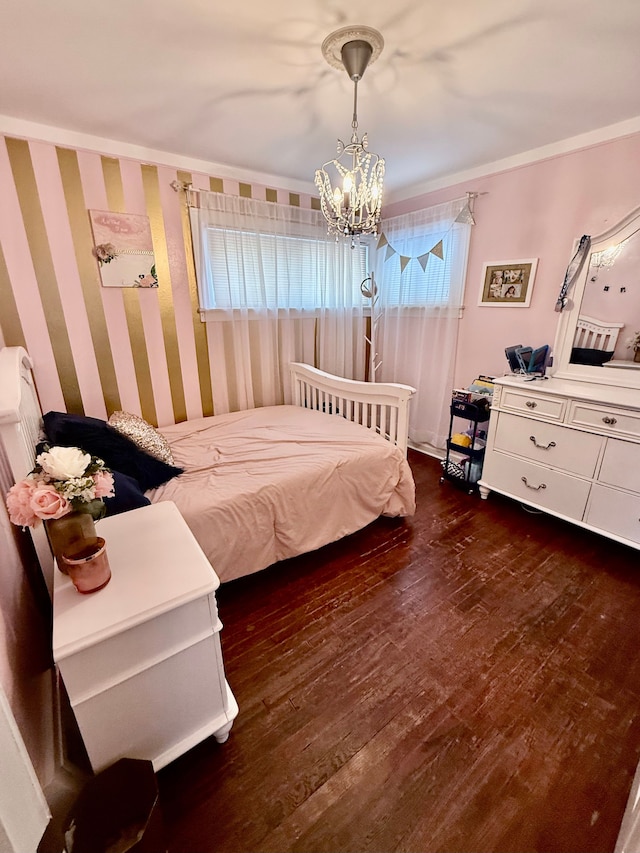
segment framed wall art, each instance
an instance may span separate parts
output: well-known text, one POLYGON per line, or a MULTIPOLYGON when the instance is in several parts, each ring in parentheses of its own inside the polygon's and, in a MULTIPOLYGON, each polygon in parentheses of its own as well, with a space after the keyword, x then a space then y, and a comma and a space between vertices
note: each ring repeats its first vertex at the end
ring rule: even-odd
POLYGON ((107 287, 130 287, 153 288, 158 286, 150 223, 147 216, 91 210, 89 212, 94 241, 94 254, 99 264, 102 286, 107 287))
POLYGON ((537 266, 537 259, 484 263, 483 274, 479 302, 479 306, 528 307, 530 303, 532 290, 537 266))

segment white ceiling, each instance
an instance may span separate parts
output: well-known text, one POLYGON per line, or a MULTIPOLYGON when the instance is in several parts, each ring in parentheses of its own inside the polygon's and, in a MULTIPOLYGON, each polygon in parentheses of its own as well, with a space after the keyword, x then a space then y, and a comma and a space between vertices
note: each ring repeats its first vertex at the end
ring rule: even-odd
POLYGON ((235 3, 212 0, 55 0, 5 0, 0 11, 0 114, 262 174, 312 184, 315 168, 334 155, 336 140, 350 137, 353 85, 346 74, 327 65, 319 48, 325 36, 341 26, 363 24, 380 30, 386 43, 381 56, 367 71, 359 88, 359 130, 368 132, 371 149, 387 159, 387 189, 406 196, 408 188, 640 116, 640 0, 395 0, 353 0, 349 4, 332 0, 241 0, 235 3))

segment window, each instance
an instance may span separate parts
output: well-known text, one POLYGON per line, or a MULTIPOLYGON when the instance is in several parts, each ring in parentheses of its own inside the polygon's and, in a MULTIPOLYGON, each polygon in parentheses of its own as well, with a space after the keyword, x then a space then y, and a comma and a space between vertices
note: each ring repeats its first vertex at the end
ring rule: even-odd
POLYGON ((437 310, 453 308, 456 312, 461 306, 471 228, 467 216, 461 215, 468 202, 465 198, 391 218, 383 223, 383 232, 388 244, 377 253, 376 270, 382 303, 389 308, 424 308, 437 310))
POLYGON ((404 244, 402 254, 412 258, 402 273, 400 263, 397 258, 390 259, 385 263, 384 276, 384 303, 389 306, 435 306, 448 304, 450 299, 453 263, 456 256, 456 234, 453 230, 445 235, 440 234, 422 235, 417 239, 404 244), (424 272, 418 260, 418 253, 425 251, 424 245, 436 245, 441 238, 443 242, 443 259, 433 254, 429 254, 424 272))
POLYGON ((251 231, 236 228, 205 225, 201 233, 202 259, 198 281, 201 311, 226 311, 237 308, 260 310, 291 309, 302 312, 364 305, 365 301, 360 292, 360 284, 367 275, 369 248, 364 242, 354 248, 326 237, 276 234, 267 230, 251 231))

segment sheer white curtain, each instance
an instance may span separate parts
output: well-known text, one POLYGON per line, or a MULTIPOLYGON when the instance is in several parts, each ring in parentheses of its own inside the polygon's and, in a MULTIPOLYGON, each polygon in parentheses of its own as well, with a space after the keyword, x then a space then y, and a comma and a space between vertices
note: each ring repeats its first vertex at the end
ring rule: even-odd
POLYGON ((385 220, 381 230, 388 243, 381 241, 375 255, 375 273, 379 291, 380 320, 376 330, 376 346, 381 364, 376 374, 376 380, 402 382, 415 386, 418 392, 410 404, 409 440, 444 448, 448 431, 449 407, 453 385, 456 346, 464 289, 471 225, 455 219, 472 220, 464 212, 469 200, 465 198, 385 220))
POLYGON ((201 314, 207 325, 215 413, 221 413, 290 401, 289 362, 302 361, 347 378, 364 378, 365 346, 365 303, 359 289, 369 264, 366 244, 352 250, 349 245, 327 238, 326 224, 320 212, 216 193, 200 192, 190 214, 201 314))

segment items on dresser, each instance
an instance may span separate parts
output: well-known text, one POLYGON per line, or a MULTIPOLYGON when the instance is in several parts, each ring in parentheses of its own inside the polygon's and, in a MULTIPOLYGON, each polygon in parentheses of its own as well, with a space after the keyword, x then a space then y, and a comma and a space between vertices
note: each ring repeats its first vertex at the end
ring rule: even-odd
POLYGON ((497 378, 482 477, 478 485, 483 499, 494 491, 640 549, 640 423, 640 396, 636 390, 585 382, 577 382, 553 377, 541 383, 528 383, 524 377, 497 378))
POLYGON ((69 577, 55 572, 53 611, 53 657, 60 670, 94 773, 123 757, 151 760, 156 771, 210 735, 224 743, 239 709, 225 678, 220 641, 221 622, 218 616, 215 594, 219 580, 174 503, 165 501, 98 521, 97 529, 107 542, 113 576, 109 584, 89 597, 79 596, 69 577))
POLYGON ((514 346, 506 347, 505 354, 510 368, 513 373, 519 373, 544 375, 546 370, 546 366, 549 349, 549 345, 545 345, 535 348, 519 344, 514 346))

